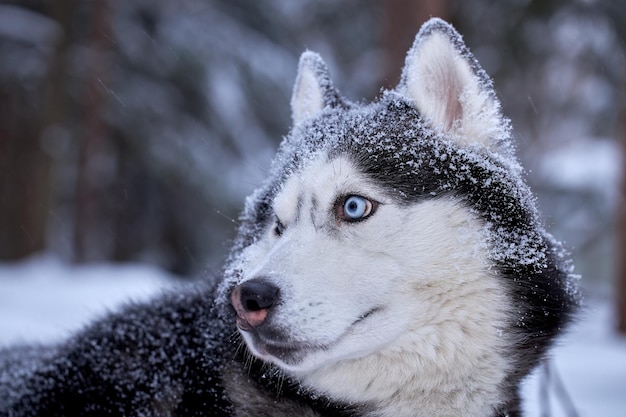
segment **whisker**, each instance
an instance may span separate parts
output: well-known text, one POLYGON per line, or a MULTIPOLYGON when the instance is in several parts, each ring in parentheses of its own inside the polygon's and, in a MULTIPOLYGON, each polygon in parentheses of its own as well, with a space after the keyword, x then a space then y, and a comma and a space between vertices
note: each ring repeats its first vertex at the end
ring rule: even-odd
POLYGON ((238 226, 240 226, 240 222, 239 222, 235 219, 225 214, 219 210, 214 208, 213 211, 223 217, 230 221, 232 223, 238 226))

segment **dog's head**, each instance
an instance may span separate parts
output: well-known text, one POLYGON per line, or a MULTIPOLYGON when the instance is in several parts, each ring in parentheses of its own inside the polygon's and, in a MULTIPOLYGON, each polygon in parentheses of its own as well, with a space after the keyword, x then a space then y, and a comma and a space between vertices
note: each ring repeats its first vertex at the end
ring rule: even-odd
POLYGON ((485 381, 497 397, 498 386, 513 373, 512 368, 533 366, 568 313, 572 295, 566 291, 568 273, 556 247, 537 220, 533 199, 521 176, 522 171, 511 151, 509 121, 503 117, 490 81, 451 26, 435 18, 423 26, 409 52, 400 85, 370 105, 351 104, 336 92, 322 59, 313 52, 303 53, 291 103, 294 127, 282 143, 267 180, 247 201, 238 237, 229 260, 221 293, 233 305, 239 330, 252 354, 275 365, 318 390, 353 401, 388 394, 380 371, 391 375, 400 384, 415 384, 416 374, 425 382, 419 389, 448 383, 452 378, 485 381))

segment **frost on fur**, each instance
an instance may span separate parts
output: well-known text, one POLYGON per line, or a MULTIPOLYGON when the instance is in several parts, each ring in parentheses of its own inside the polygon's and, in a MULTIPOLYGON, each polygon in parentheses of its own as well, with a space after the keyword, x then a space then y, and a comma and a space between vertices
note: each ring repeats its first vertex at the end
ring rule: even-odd
POLYGON ((297 125, 308 119, 317 116, 326 106, 333 107, 338 105, 341 100, 339 95, 333 86, 330 77, 329 72, 322 58, 315 52, 307 51, 302 54, 299 63, 298 71, 291 101, 293 125, 297 125))
POLYGON ((426 119, 429 119, 435 128, 444 133, 449 134, 460 142, 468 144, 477 143, 495 149, 508 135, 509 123, 500 113, 500 105, 494 93, 491 81, 464 44, 461 37, 451 25, 439 19, 431 19, 418 33, 411 49, 408 54, 398 90, 409 98, 426 119))

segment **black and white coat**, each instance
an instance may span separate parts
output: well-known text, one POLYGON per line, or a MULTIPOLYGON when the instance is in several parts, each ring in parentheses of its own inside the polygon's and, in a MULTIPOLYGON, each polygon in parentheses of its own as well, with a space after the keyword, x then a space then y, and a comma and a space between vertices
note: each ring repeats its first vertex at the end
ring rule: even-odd
POLYGON ((0 352, 0 416, 122 415, 127 416, 520 416, 518 390, 520 381, 540 362, 577 307, 578 294, 561 247, 544 230, 510 143, 510 125, 503 115, 489 79, 451 26, 436 18, 423 25, 407 58, 400 85, 370 105, 357 105, 342 98, 334 88, 321 57, 309 51, 302 56, 292 102, 294 127, 282 144, 265 183, 247 199, 239 231, 218 288, 201 288, 164 295, 148 303, 132 305, 99 320, 58 346, 10 348, 0 352))

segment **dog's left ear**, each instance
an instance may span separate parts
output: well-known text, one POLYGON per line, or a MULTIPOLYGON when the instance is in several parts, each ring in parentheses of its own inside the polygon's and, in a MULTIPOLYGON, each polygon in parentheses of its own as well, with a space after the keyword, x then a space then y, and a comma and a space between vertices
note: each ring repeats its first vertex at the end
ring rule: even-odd
POLYGON ((298 68, 298 72, 291 100, 292 117, 294 125, 297 125, 305 120, 315 117, 323 110, 328 107, 344 106, 345 104, 338 92, 334 87, 331 80, 330 75, 325 63, 317 53, 310 51, 306 51, 301 55, 298 68))
POLYGON ((508 135, 508 120, 502 117, 500 110, 500 104, 495 95, 490 78, 483 70, 463 42, 462 38, 452 26, 440 19, 434 18, 423 25, 416 37, 413 47, 409 50, 398 91, 409 99, 425 119, 430 120, 434 128, 460 142, 467 143, 480 143, 491 148, 498 147, 508 135))

